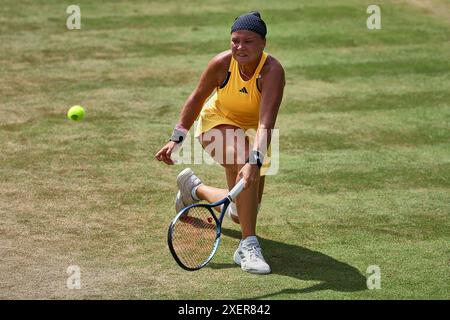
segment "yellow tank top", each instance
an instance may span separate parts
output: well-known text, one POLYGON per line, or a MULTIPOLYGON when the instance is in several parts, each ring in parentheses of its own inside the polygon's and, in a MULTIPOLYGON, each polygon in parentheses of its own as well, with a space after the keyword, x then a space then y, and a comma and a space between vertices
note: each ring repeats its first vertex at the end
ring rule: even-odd
POLYGON ((258 128, 261 93, 257 85, 257 80, 260 76, 260 72, 267 58, 267 53, 263 52, 261 59, 251 79, 244 81, 241 77, 237 62, 232 56, 227 77, 223 84, 217 88, 216 92, 208 101, 202 109, 202 115, 212 112, 217 112, 237 124, 242 128, 258 128))

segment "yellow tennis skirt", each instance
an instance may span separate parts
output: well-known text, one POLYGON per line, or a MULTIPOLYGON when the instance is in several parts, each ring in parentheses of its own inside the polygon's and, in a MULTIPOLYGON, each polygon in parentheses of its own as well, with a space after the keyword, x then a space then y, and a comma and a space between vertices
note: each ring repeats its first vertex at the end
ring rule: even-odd
MULTIPOLYGON (((198 120, 197 126, 195 130, 194 136, 197 138, 202 134, 206 132, 219 125, 226 124, 235 126, 240 128, 244 130, 246 135, 249 139, 250 144, 254 143, 257 127, 253 126, 247 127, 237 123, 231 119, 225 116, 221 111, 216 108, 204 108, 201 113, 198 120)), ((264 157, 264 161, 260 171, 260 175, 264 176, 270 167, 271 163, 270 161, 271 155, 271 147, 269 144, 266 156, 264 157)))

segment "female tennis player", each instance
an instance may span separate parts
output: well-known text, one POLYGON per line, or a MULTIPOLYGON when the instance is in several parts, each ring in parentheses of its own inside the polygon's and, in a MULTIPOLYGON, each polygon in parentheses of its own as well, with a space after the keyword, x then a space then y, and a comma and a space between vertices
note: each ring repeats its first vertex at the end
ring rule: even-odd
MULTIPOLYGON (((264 160, 266 153, 270 152, 270 142, 277 115, 282 99, 285 82, 284 71, 279 61, 264 52, 267 31, 265 23, 257 11, 238 16, 231 27, 231 49, 220 53, 211 60, 202 74, 198 84, 183 106, 178 123, 175 127, 169 142, 156 154, 156 159, 170 165, 174 164, 171 155, 176 145, 182 142, 195 120, 199 117, 198 125, 195 131, 195 136, 213 159, 224 167, 227 183, 230 190, 241 178, 245 180, 245 188, 233 203, 229 207, 226 215, 241 225, 242 239, 234 255, 234 260, 244 271, 260 274, 270 273, 271 269, 263 257, 261 247, 256 236, 256 220, 263 194, 266 172, 270 163, 264 160), (219 141, 222 142, 220 148, 216 147, 219 141), (253 128, 253 135, 248 134, 253 128)), ((224 198, 229 190, 221 189, 206 185, 195 175, 191 169, 187 168, 178 175, 177 180, 179 190, 176 197, 176 211, 204 199, 210 203, 224 198)))

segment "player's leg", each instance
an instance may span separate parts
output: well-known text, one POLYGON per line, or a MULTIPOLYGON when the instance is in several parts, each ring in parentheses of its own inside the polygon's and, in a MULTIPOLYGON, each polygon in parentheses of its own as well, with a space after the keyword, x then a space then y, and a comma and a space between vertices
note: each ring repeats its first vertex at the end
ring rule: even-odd
MULTIPOLYGON (((249 140, 246 136, 243 130, 235 126, 225 124, 216 126, 208 132, 201 135, 200 140, 203 147, 216 162, 222 165, 225 169, 229 190, 236 184, 236 178, 240 168, 238 165, 243 166, 248 155, 249 145, 249 140)), ((216 201, 221 199, 229 192, 225 190, 220 191, 214 188, 200 186, 197 190, 198 198, 204 199, 210 202, 212 200, 216 201)), ((245 216, 246 219, 242 227, 244 237, 255 233, 256 216, 258 205, 258 199, 256 199, 256 207, 249 210, 254 210, 255 214, 245 216)), ((238 212, 237 203, 231 203, 227 210, 227 214, 235 223, 240 223, 238 212)), ((248 194, 257 195, 258 184, 255 184, 248 194)))
POLYGON ((228 192, 228 190, 214 187, 206 185, 202 184, 204 185, 200 185, 196 191, 196 195, 199 199, 204 200, 210 203, 212 203, 223 199, 227 196, 228 192))
MULTIPOLYGON (((264 179, 259 176, 257 180, 250 184, 246 189, 242 191, 236 199, 236 205, 242 232, 242 239, 234 254, 234 260, 236 264, 240 265, 242 270, 252 273, 263 274, 270 273, 271 269, 265 260, 262 254, 262 250, 256 235, 256 225, 258 210, 258 206, 262 198, 262 193, 264 186, 264 179)), ((249 140, 237 139, 238 143, 231 146, 227 146, 227 153, 233 153, 233 157, 242 160, 242 157, 247 158, 250 150, 249 140)), ((239 179, 238 174, 244 165, 241 160, 236 162, 233 168, 233 165, 226 166, 227 178, 230 189, 239 179)))
MULTIPOLYGON (((248 138, 243 130, 235 126, 223 124, 217 126, 200 136, 200 142, 204 148, 216 162, 222 165, 225 169, 228 186, 230 190, 235 185, 237 175, 248 157, 250 147, 248 138)), ((238 207, 242 207, 242 215, 244 222, 242 225, 242 238, 256 234, 256 216, 258 212, 264 186, 264 177, 258 182, 257 180, 251 187, 243 192, 238 198, 242 198, 242 201, 236 200, 239 204, 231 203, 228 209, 231 218, 237 223, 239 223, 241 214, 238 207)), ((201 200, 206 200, 210 203, 221 199, 227 194, 228 190, 201 185, 197 190, 197 195, 201 200)))
MULTIPOLYGON (((178 212, 185 207, 202 200, 212 203, 223 199, 228 195, 229 189, 223 189, 205 185, 194 173, 189 167, 180 173, 177 178, 179 189, 176 198, 176 211, 178 212)), ((234 202, 228 206, 227 217, 231 218, 234 222, 239 223, 239 220, 237 214, 236 204, 234 202)), ((235 181, 236 173, 230 175, 231 176, 229 185, 233 186, 235 181)), ((222 207, 221 206, 213 208, 218 212, 221 212, 222 207)))
MULTIPOLYGON (((258 179, 249 185, 246 189, 242 191, 236 199, 236 206, 242 233, 242 239, 256 235, 256 219, 258 210, 259 196, 258 190, 259 186, 259 176, 258 179)), ((234 159, 234 163, 226 163, 225 168, 227 175, 227 181, 231 189, 239 179, 238 174, 241 169, 245 165, 245 161, 248 157, 250 149, 249 141, 242 129, 234 128, 235 132, 233 134, 237 137, 234 142, 225 146, 227 158, 230 159, 234 159)))
MULTIPOLYGON (((226 129, 235 128, 237 127, 226 125, 219 125, 212 129, 211 132, 204 133, 198 138, 202 146, 215 161, 223 166, 227 167, 224 163, 224 157, 226 150, 225 146, 226 129), (210 148, 211 144, 215 142, 219 142, 214 148, 210 148)), ((210 203, 218 201, 226 197, 229 191, 234 185, 236 174, 235 168, 233 168, 227 175, 227 182, 230 189, 223 189, 201 184, 193 191, 195 196, 202 200, 208 201, 210 203)), ((233 203, 228 206, 227 214, 234 222, 239 223, 239 220, 237 216, 236 204, 233 203)), ((215 210, 221 212, 222 207, 216 207, 215 210)))
MULTIPOLYGON (((200 180, 190 168, 186 168, 178 174, 177 178, 177 182, 179 190, 176 196, 175 206, 177 212, 178 212, 185 207, 203 200, 207 201, 211 203, 221 200, 228 195, 228 189, 221 189, 206 185, 200 180)), ((216 207, 215 210, 219 212, 221 211, 221 207, 216 207)))
MULTIPOLYGON (((229 190, 231 190, 235 183, 237 174, 237 171, 233 169, 225 169, 227 180, 228 185, 228 189, 223 189, 205 185, 206 184, 201 184, 196 190, 196 197, 209 203, 212 203, 220 200, 227 196, 229 190)), ((239 216, 237 210, 236 203, 232 202, 229 206, 227 210, 227 217, 232 219, 235 223, 239 224, 239 216)), ((257 215, 259 212, 262 200, 265 180, 265 176, 261 176, 260 179, 258 189, 258 198, 257 215)), ((216 207, 214 208, 217 212, 221 212, 221 207, 216 207)))
MULTIPOLYGON (((177 181, 179 188, 176 199, 176 208, 177 212, 186 206, 202 200, 212 203, 220 200, 227 196, 229 190, 214 187, 203 184, 201 180, 197 177, 191 169, 187 168, 182 171, 177 177, 177 181)), ((224 141, 226 134, 226 129, 235 128, 234 126, 220 125, 201 135, 199 140, 203 147, 216 162, 223 165, 224 159, 223 155, 226 151, 224 141)), ((227 216, 233 218, 230 211, 236 212, 235 204, 233 203, 228 207, 227 216)), ((233 220, 238 224, 237 212, 233 220)), ((215 210, 219 212, 221 211, 221 207, 216 207, 215 210)), ((233 186, 236 174, 235 172, 231 186, 233 186)))
MULTIPOLYGON (((271 272, 270 267, 265 260, 262 254, 262 250, 256 235, 256 219, 258 211, 258 205, 262 197, 262 189, 260 194, 259 187, 261 183, 263 188, 264 179, 260 177, 245 190, 240 193, 236 200, 236 206, 242 233, 242 238, 234 255, 234 260, 236 264, 240 265, 242 270, 253 273, 265 274, 271 272)), ((213 157, 216 161, 224 161, 219 163, 225 168, 229 190, 233 187, 239 178, 238 174, 244 165, 245 159, 247 159, 250 149, 249 139, 242 130, 236 127, 227 125, 222 125, 215 128, 221 131, 222 137, 226 137, 227 131, 231 129, 234 139, 221 138, 225 142, 222 154, 215 154, 211 153, 213 157)))
MULTIPOLYGON (((230 190, 235 184, 238 171, 237 163, 242 166, 248 154, 249 146, 249 142, 243 131, 235 126, 227 125, 219 125, 207 133, 200 136, 200 141, 203 147, 215 161, 221 164, 225 168, 228 186, 230 190), (237 137, 227 147, 227 130, 237 137), (209 149, 210 144, 215 141, 223 142, 209 149)), ((200 200, 205 200, 210 203, 218 201, 222 199, 228 194, 228 190, 217 188, 203 184, 199 178, 189 168, 182 171, 177 178, 178 185, 180 190, 177 195, 176 204, 176 210, 179 211, 184 207, 200 200)), ((251 215, 245 214, 246 218, 243 228, 243 236, 253 233, 255 233, 256 215, 251 215)), ((228 208, 227 213, 227 217, 231 218, 234 222, 239 223, 236 203, 232 203, 228 208)), ((264 178, 262 178, 257 189, 259 190, 256 211, 257 215, 261 202, 264 185, 264 178)), ((216 211, 220 212, 222 208, 216 207, 216 211)), ((247 211, 245 203, 243 210, 247 211)), ((250 194, 255 194, 253 189, 250 194)), ((254 209, 249 210, 254 211, 254 209)))

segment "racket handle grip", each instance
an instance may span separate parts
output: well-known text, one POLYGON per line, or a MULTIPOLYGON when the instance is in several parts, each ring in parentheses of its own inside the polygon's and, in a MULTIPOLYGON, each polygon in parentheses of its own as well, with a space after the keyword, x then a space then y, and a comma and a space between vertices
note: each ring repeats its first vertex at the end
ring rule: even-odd
POLYGON ((236 197, 240 194, 244 187, 244 180, 242 179, 238 181, 238 182, 232 189, 229 193, 228 196, 232 199, 230 200, 234 201, 236 197))

